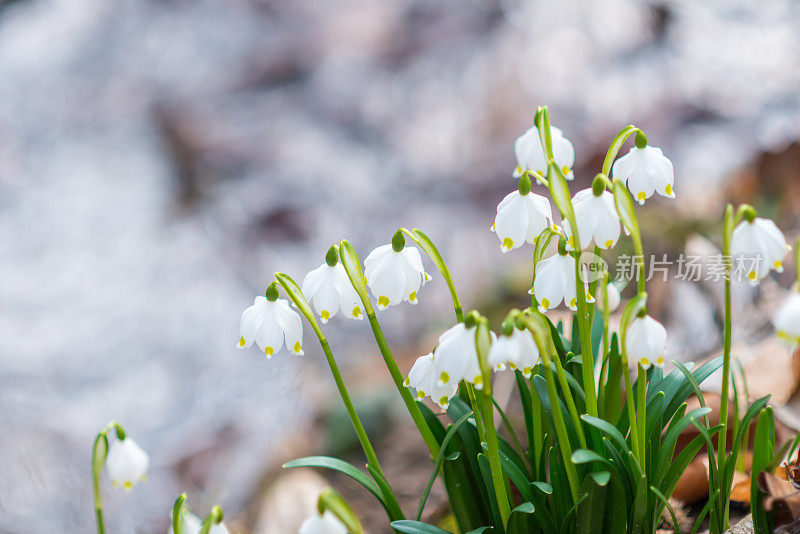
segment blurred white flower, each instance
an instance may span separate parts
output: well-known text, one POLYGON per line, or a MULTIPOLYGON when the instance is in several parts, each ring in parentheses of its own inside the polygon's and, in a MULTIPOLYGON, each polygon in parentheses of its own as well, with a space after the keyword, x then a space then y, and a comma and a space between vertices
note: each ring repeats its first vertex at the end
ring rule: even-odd
POLYGON ((785 342, 791 347, 794 348, 800 345, 800 294, 794 291, 782 305, 774 317, 773 323, 779 338, 785 342))
POLYGON ((326 510, 322 515, 318 514, 308 518, 303 522, 297 534, 347 534, 348 532, 344 524, 332 513, 326 510))
POLYGON ((772 220, 756 217, 752 221, 742 220, 733 232, 731 247, 731 255, 734 269, 744 267, 748 270, 747 277, 751 284, 756 284, 768 274, 771 268, 781 273, 783 269, 782 261, 786 254, 791 248, 787 243, 783 234, 772 220))
POLYGON ((633 146, 627 154, 614 162, 612 169, 613 176, 627 182, 627 186, 639 204, 644 204, 645 200, 650 197, 656 192, 663 196, 670 198, 675 198, 674 189, 674 173, 671 161, 664 156, 660 148, 649 146, 641 148, 633 146))
MULTIPOLYGON (((575 271, 576 265, 574 258, 568 254, 556 254, 536 264, 533 288, 529 293, 535 296, 539 304, 538 309, 543 313, 550 309, 557 307, 562 301, 573 311, 577 310, 577 301, 575 271)), ((595 302, 588 290, 588 287, 584 284, 584 289, 587 303, 595 302)))
POLYGON ((377 300, 377 309, 382 310, 391 305, 397 305, 404 301, 417 304, 417 291, 431 278, 424 270, 421 257, 417 248, 412 246, 400 248, 396 251, 392 243, 376 247, 365 259, 365 274, 368 286, 377 300))
POLYGON ((326 263, 308 273, 305 277, 302 284, 302 292, 320 316, 321 322, 325 323, 341 309, 344 315, 348 318, 363 319, 363 312, 358 294, 353 287, 342 264, 337 262, 333 267, 326 263))
POLYGON ((500 335, 491 347, 488 356, 488 363, 497 371, 504 370, 507 364, 513 370, 519 369, 526 378, 530 378, 533 368, 539 359, 539 352, 532 334, 527 329, 521 330, 515 327, 509 336, 500 335))
POLYGON ((495 222, 492 229, 497 235, 501 242, 501 249, 503 253, 521 246, 524 242, 533 243, 540 233, 553 224, 551 206, 547 198, 529 191, 524 194, 518 190, 510 193, 503 199, 497 207, 495 222))
POLYGON ((149 463, 149 458, 146 452, 130 438, 126 436, 125 439, 117 439, 110 447, 106 460, 106 469, 114 487, 121 487, 128 491, 139 482, 146 480, 149 463))
POLYGON ((643 368, 647 369, 653 364, 659 367, 663 367, 666 352, 667 332, 664 326, 647 314, 645 317, 635 317, 628 327, 626 338, 626 349, 629 356, 637 359, 643 368))
POLYGON ((272 301, 262 296, 256 296, 253 305, 244 310, 241 317, 239 348, 249 347, 254 341, 265 353, 267 357, 271 358, 280 351, 284 344, 289 352, 298 355, 303 355, 302 344, 302 321, 298 313, 293 310, 285 299, 276 299, 272 301))
MULTIPOLYGON (((619 291, 613 282, 609 282, 607 285, 607 290, 609 306, 608 313, 613 313, 617 309, 621 302, 621 296, 619 291)), ((605 305, 603 301, 603 291, 598 287, 597 292, 597 305, 601 310, 605 310, 605 305)))
POLYGON ((467 328, 463 323, 459 323, 444 332, 439 338, 439 342, 433 353, 433 361, 437 383, 440 387, 457 385, 462 379, 473 384, 477 390, 483 389, 483 380, 478 359, 476 344, 476 326, 467 328))
MULTIPOLYGON (((586 249, 593 241, 600 249, 608 249, 614 246, 619 238, 621 226, 614 202, 613 194, 608 191, 604 191, 596 197, 591 187, 576 193, 572 199, 581 247, 586 249)), ((574 250, 574 242, 571 225, 565 221, 562 227, 567 238, 567 250, 574 250)))
MULTIPOLYGON (((545 176, 547 172, 547 162, 537 127, 533 126, 516 139, 514 147, 517 164, 514 174, 515 177, 520 177, 526 170, 545 176)), ((551 135, 553 151, 553 158, 556 165, 560 168, 567 179, 571 180, 574 176, 572 170, 575 157, 574 147, 570 141, 564 137, 563 132, 558 128, 551 126, 551 135)))
POLYGON ((421 400, 425 397, 428 396, 437 404, 444 409, 448 408, 450 399, 457 392, 458 382, 453 381, 444 385, 439 385, 435 367, 433 353, 429 353, 418 358, 412 367, 404 383, 405 387, 412 387, 416 390, 417 396, 417 400, 421 400))

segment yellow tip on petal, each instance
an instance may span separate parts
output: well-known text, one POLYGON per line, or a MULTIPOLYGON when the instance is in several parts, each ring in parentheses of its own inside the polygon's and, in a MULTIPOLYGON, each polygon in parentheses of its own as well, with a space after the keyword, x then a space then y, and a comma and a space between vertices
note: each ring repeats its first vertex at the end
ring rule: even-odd
POLYGON ((272 357, 273 353, 274 352, 272 347, 265 347, 265 349, 264 350, 267 357, 272 357))
POLYGON ((606 249, 611 248, 613 245, 613 240, 610 240, 610 239, 606 241, 605 244, 604 243, 606 249))
POLYGON ((525 378, 529 378, 531 376, 532 372, 532 367, 524 367, 522 371, 525 378))
POLYGON ((507 251, 512 249, 513 247, 513 241, 511 238, 507 237, 503 240, 501 247, 503 251, 507 251))
POLYGON ((774 266, 774 267, 778 272, 782 272, 783 270, 782 262, 780 261, 775 261, 774 266))
POLYGON ((479 375, 474 378, 473 382, 476 387, 482 387, 483 381, 483 379, 481 375, 479 375))
POLYGON ((664 364, 664 359, 663 357, 659 357, 656 362, 656 365, 659 366, 663 366, 664 364))
POLYGON ((758 279, 758 275, 756 271, 750 271, 747 276, 747 277, 749 280, 754 282, 755 281, 758 279))
POLYGON ((640 191, 637 195, 637 200, 639 204, 644 204, 646 198, 647 198, 645 193, 644 191, 640 191))
POLYGON ((410 385, 410 379, 408 378, 406 378, 403 384, 405 387, 409 387, 410 385))
POLYGON ((549 309, 550 307, 550 303, 548 299, 547 298, 543 298, 541 302, 541 307, 545 308, 545 310, 549 309))
POLYGON ((390 302, 387 296, 380 296, 378 299, 378 305, 380 308, 384 308, 388 306, 390 302))
POLYGON ((511 370, 516 370, 516 364, 512 362, 509 362, 509 366, 511 370))
POLYGON ((569 174, 570 170, 570 169, 568 166, 564 165, 561 169, 562 172, 565 176, 569 174))
POLYGON ((665 193, 667 196, 671 196, 673 193, 673 189, 672 184, 667 184, 667 186, 665 188, 665 193))
POLYGON ((423 398, 424 400, 425 395, 424 391, 420 390, 418 390, 417 395, 418 399, 422 400, 423 398))
POLYGON ((126 491, 130 491, 132 487, 132 482, 130 481, 125 481, 123 484, 123 486, 126 491))
POLYGON ((574 298, 570 300, 569 307, 572 309, 576 308, 577 305, 576 298, 574 298))
POLYGON ((355 307, 352 312, 352 314, 354 318, 358 318, 360 317, 362 313, 360 308, 359 307, 355 307))
POLYGON ((320 315, 323 321, 328 321, 330 317, 330 313, 326 310, 322 310, 320 313, 320 315))
POLYGON ((651 364, 651 363, 648 358, 644 357, 643 356, 640 360, 640 364, 644 367, 646 368, 650 366, 651 364))
POLYGON ((439 379, 442 384, 446 384, 448 383, 450 379, 448 373, 446 372, 441 372, 440 377, 440 379, 439 379))
POLYGON ((243 347, 246 345, 246 341, 244 337, 242 336, 241 336, 239 341, 238 344, 239 347, 243 347))
POLYGON ((449 399, 447 396, 443 396, 439 399, 438 403, 442 408, 446 409, 449 405, 449 399))
POLYGON ((302 352, 302 350, 300 342, 299 341, 294 344, 293 349, 296 354, 298 354, 302 352))
POLYGON ((409 293, 409 301, 412 302, 416 302, 417 300, 417 295, 416 291, 409 293))

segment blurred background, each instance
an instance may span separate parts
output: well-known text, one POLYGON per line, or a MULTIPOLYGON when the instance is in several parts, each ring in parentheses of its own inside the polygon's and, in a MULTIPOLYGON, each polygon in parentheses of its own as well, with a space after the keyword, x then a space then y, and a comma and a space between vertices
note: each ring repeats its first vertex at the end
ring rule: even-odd
MULTIPOLYGON (((280 463, 303 454, 346 451, 352 441, 321 352, 306 329, 305 358, 281 355, 268 362, 258 350, 236 351, 240 313, 280 270, 298 279, 321 263, 329 245, 348 237, 362 256, 389 239, 398 226, 420 227, 434 240, 450 265, 464 305, 498 313, 523 300, 530 278, 529 249, 502 255, 490 228, 496 205, 513 187, 513 140, 531 125, 536 106, 549 104, 553 120, 577 148, 575 191, 598 173, 610 139, 626 124, 636 123, 675 164, 677 201, 652 200, 641 211, 645 227, 657 232, 647 249, 672 256, 685 249, 713 251, 725 201, 749 201, 796 237, 800 212, 800 4, 788 0, 707 2, 458 0, 0 0, 0 532, 92 532, 93 520, 89 463, 92 440, 109 419, 116 419, 151 456, 150 480, 127 495, 104 486, 107 522, 111 532, 164 532, 175 496, 187 490, 192 509, 204 515, 214 503, 224 507, 232 532, 287 533, 312 509, 318 489, 330 483, 358 494, 351 484, 308 472, 280 471, 280 463)), ((654 311, 670 328, 670 357, 691 360, 711 356, 721 343, 718 287, 701 282, 653 284, 654 311)), ((335 318, 325 329, 376 437, 395 418, 397 402, 366 323, 335 318)), ((379 314, 404 372, 453 321, 445 286, 429 262, 435 280, 421 292, 419 307, 399 306, 379 314)), ((766 314, 792 282, 791 264, 784 275, 737 294, 742 311, 739 344, 772 355, 766 314)), ((385 436, 378 451, 412 501, 430 472, 419 438, 409 431, 405 437, 385 436)), ((792 425, 794 380, 784 388, 785 422, 792 425)), ((371 502, 354 505, 369 519, 371 502)))

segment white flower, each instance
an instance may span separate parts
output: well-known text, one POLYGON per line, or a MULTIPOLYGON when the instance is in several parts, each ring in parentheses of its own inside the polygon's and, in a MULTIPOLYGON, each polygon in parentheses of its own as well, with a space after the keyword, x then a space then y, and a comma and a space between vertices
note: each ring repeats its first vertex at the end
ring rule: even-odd
POLYGON ((435 369, 433 353, 429 353, 418 358, 412 367, 404 383, 405 387, 413 387, 416 391, 418 400, 422 400, 424 397, 428 396, 442 408, 447 409, 449 405, 449 400, 457 392, 458 382, 452 381, 445 385, 439 385, 435 369))
MULTIPOLYGON (((539 304, 538 309, 543 313, 550 309, 557 307, 562 301, 573 311, 577 310, 577 301, 575 272, 576 266, 575 259, 568 254, 556 254, 536 264, 533 288, 529 293, 535 296, 539 304)), ((588 288, 584 283, 584 287, 587 303, 595 302, 588 290, 588 288)))
MULTIPOLYGON (((524 171, 529 171, 543 175, 547 175, 547 162, 537 127, 533 126, 516 139, 514 147, 517 164, 514 174, 517 178, 522 175, 524 171)), ((562 131, 551 125, 551 134, 553 153, 553 158, 556 164, 560 168, 567 179, 571 180, 574 176, 571 170, 574 164, 575 154, 573 146, 570 141, 565 138, 562 131)))
POLYGON ((525 242, 532 243, 540 233, 553 224, 551 207, 547 198, 528 191, 525 195, 518 190, 510 193, 503 199, 497 207, 497 214, 492 229, 497 235, 501 242, 501 249, 504 253, 520 246, 525 242))
MULTIPOLYGON (((613 313, 617 309, 621 302, 621 296, 619 291, 614 283, 610 282, 607 285, 607 290, 609 306, 608 313, 613 313)), ((598 306, 601 310, 605 309, 602 290, 598 288, 597 290, 598 296, 597 300, 598 306)))
POLYGON ((437 383, 440 387, 457 385, 461 379, 472 384, 480 391, 483 387, 483 379, 479 365, 476 344, 476 326, 467 328, 463 323, 459 323, 444 332, 439 338, 439 342, 433 353, 434 370, 437 383))
POLYGON ((736 269, 743 267, 747 269, 747 278, 752 284, 756 284, 769 273, 770 268, 782 273, 783 268, 782 260, 791 247, 787 244, 783 234, 774 222, 768 219, 755 217, 752 222, 745 219, 734 229, 731 245, 731 253, 733 264, 736 269))
MULTIPOLYGON (((601 249, 608 249, 614 246, 619 238, 621 226, 619 217, 615 207, 613 194, 605 190, 596 197, 591 187, 576 193, 572 199, 581 247, 585 248, 589 247, 592 241, 601 249)), ((567 250, 574 250, 574 243, 571 226, 566 220, 563 225, 565 234, 567 238, 567 250)))
POLYGON ((285 343, 288 352, 298 355, 303 355, 302 344, 302 321, 298 313, 293 310, 285 299, 278 299, 271 301, 263 296, 256 296, 253 305, 244 310, 241 317, 239 348, 249 347, 254 341, 264 351, 268 358, 278 353, 285 343))
POLYGON ((642 204, 656 192, 663 196, 670 198, 675 198, 674 189, 674 173, 671 161, 663 155, 660 148, 645 145, 644 148, 632 147, 628 153, 614 162, 612 169, 612 175, 616 178, 626 181, 629 189, 638 202, 642 204))
POLYGON ((302 284, 302 292, 320 316, 321 322, 325 323, 341 309, 344 315, 348 318, 363 319, 363 312, 358 295, 353 287, 345 270, 340 262, 331 267, 328 263, 324 263, 319 267, 308 273, 305 277, 302 284))
POLYGON ((344 524, 332 513, 326 510, 322 515, 317 514, 305 520, 300 527, 298 534, 347 534, 348 532, 344 524))
POLYGON ((794 292, 782 305, 775 316, 773 321, 778 337, 784 341, 793 348, 800 344, 800 293, 794 292))
POLYGON ((505 370, 506 364, 513 370, 520 369, 526 378, 530 378, 533 368, 539 359, 539 352, 531 332, 526 329, 522 330, 515 328, 509 336, 500 335, 491 347, 488 356, 488 362, 496 371, 505 370))
POLYGON ((139 482, 146 480, 149 461, 147 453, 130 438, 126 437, 125 439, 118 439, 111 446, 107 454, 106 467, 110 478, 114 487, 122 487, 128 491, 139 482))
MULTIPOLYGON (((202 527, 202 521, 198 516, 187 510, 183 510, 182 514, 181 529, 182 534, 200 534, 202 527)), ((212 524, 209 530, 209 534, 230 534, 224 523, 216 524, 212 524)), ((175 534, 171 523, 168 529, 168 534, 175 534)), ((172 520, 172 513, 170 513, 170 520, 172 520)))
POLYGON ((412 305, 417 303, 417 291, 431 278, 424 270, 420 254, 417 248, 412 246, 404 247, 396 252, 391 243, 377 247, 365 258, 365 274, 368 286, 377 300, 378 309, 382 310, 391 305, 395 305, 408 300, 412 305))
POLYGON ((653 364, 663 368, 666 351, 667 333, 663 325, 647 314, 646 316, 634 318, 628 328, 626 336, 626 349, 629 356, 637 359, 643 368, 647 369, 653 364))

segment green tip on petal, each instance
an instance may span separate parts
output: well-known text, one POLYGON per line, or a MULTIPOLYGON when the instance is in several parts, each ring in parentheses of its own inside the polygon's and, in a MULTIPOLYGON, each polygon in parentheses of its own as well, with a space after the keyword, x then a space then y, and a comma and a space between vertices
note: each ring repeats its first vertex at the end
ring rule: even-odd
POLYGON ((531 192, 532 185, 531 180, 527 173, 524 173, 520 179, 519 184, 519 193, 524 196, 531 192))
POLYGON ((593 195, 597 197, 601 196, 606 189, 606 181, 604 175, 598 174, 594 179, 592 185, 592 189, 593 195))
POLYGON ((400 252, 404 249, 405 245, 405 237, 402 230, 397 230, 392 239, 392 247, 395 252, 400 252))
POLYGON ((641 131, 637 131, 635 138, 635 146, 639 149, 644 149, 647 145, 647 138, 645 134, 641 131))
POLYGON ((563 236, 561 236, 560 238, 559 236, 558 247, 558 251, 559 255, 563 256, 567 254, 567 250, 566 247, 567 243, 563 236))
POLYGON ((268 301, 273 302, 277 300, 279 296, 278 286, 277 282, 272 282, 268 287, 265 293, 265 295, 268 301))
POLYGON ((333 267, 338 264, 339 258, 338 252, 335 245, 330 247, 325 256, 325 260, 328 266, 333 267))

